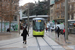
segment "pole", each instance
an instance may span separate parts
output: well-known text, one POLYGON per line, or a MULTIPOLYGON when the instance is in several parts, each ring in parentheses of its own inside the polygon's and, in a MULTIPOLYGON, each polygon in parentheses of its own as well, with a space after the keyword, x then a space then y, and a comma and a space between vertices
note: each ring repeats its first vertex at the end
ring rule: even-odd
POLYGON ((17 18, 18 28, 18 32, 20 35, 20 17, 19 13, 17 13, 17 18))
MULTIPOLYGON (((51 18, 50 13, 49 11, 50 21, 51 23, 51 18)), ((50 26, 50 30, 51 32, 51 28, 50 26)), ((50 1, 51 1, 52 0, 50 0, 50 1)), ((50 3, 49 2, 49 4, 50 4, 50 3)), ((49 5, 49 7, 50 7, 50 6, 49 5)), ((49 10, 50 12, 50 9, 49 10)))
POLYGON ((68 40, 68 0, 65 0, 65 40, 68 40))
MULTIPOLYGON (((50 17, 50 22, 51 20, 51 15, 50 17)), ((51 0, 49 1, 51 2, 51 0)), ((48 10, 50 11, 50 9, 48 10)), ((49 13, 50 16, 50 12, 49 13)), ((51 4, 52 3, 50 3, 50 4, 51 4)))
POLYGON ((28 5, 28 33, 29 31, 29 3, 28 5))

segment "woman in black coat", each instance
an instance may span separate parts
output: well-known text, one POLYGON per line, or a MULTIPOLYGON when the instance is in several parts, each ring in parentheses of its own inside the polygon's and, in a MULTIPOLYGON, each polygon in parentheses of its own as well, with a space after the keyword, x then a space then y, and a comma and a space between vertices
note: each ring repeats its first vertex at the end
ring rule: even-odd
POLYGON ((23 43, 27 44, 26 43, 26 39, 27 35, 29 36, 28 32, 27 32, 26 28, 24 28, 23 33, 20 35, 23 36, 23 43))

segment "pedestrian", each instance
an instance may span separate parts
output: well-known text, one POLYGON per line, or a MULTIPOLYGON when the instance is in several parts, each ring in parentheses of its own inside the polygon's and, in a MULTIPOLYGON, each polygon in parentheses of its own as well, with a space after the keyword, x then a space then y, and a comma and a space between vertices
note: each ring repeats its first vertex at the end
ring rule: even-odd
POLYGON ((47 29, 48 29, 46 26, 46 31, 47 33, 47 29))
POLYGON ((9 29, 8 27, 7 32, 10 32, 10 28, 9 29))
POLYGON ((51 31, 52 33, 52 27, 50 27, 51 31))
POLYGON ((27 40, 26 42, 27 34, 29 37, 28 31, 26 29, 26 27, 25 27, 22 34, 20 35, 23 36, 23 43, 25 43, 26 45, 27 40))
POLYGON ((57 33, 57 26, 55 29, 55 33, 57 33))
POLYGON ((64 37, 65 39, 65 27, 63 30, 64 37))
POLYGON ((57 26, 57 31, 56 31, 59 39, 60 28, 57 26))

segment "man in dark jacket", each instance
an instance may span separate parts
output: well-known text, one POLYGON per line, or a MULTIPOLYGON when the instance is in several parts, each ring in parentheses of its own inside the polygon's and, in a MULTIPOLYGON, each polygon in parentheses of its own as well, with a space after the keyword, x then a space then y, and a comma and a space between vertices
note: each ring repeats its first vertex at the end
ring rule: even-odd
POLYGON ((60 29, 57 25, 57 30, 56 31, 59 39, 59 37, 60 29))
POLYGON ((26 27, 25 27, 22 34, 20 35, 23 36, 23 43, 27 44, 26 43, 26 39, 27 35, 29 36, 28 31, 27 33, 26 27))

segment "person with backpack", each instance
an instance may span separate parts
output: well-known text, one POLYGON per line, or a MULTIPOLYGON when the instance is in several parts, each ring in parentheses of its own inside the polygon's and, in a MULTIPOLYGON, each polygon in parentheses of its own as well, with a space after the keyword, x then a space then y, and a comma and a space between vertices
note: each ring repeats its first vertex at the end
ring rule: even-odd
POLYGON ((56 29, 58 30, 56 30, 58 38, 59 38, 60 28, 59 29, 58 25, 56 29))
POLYGON ((65 36, 65 27, 63 30, 64 38, 65 36))

